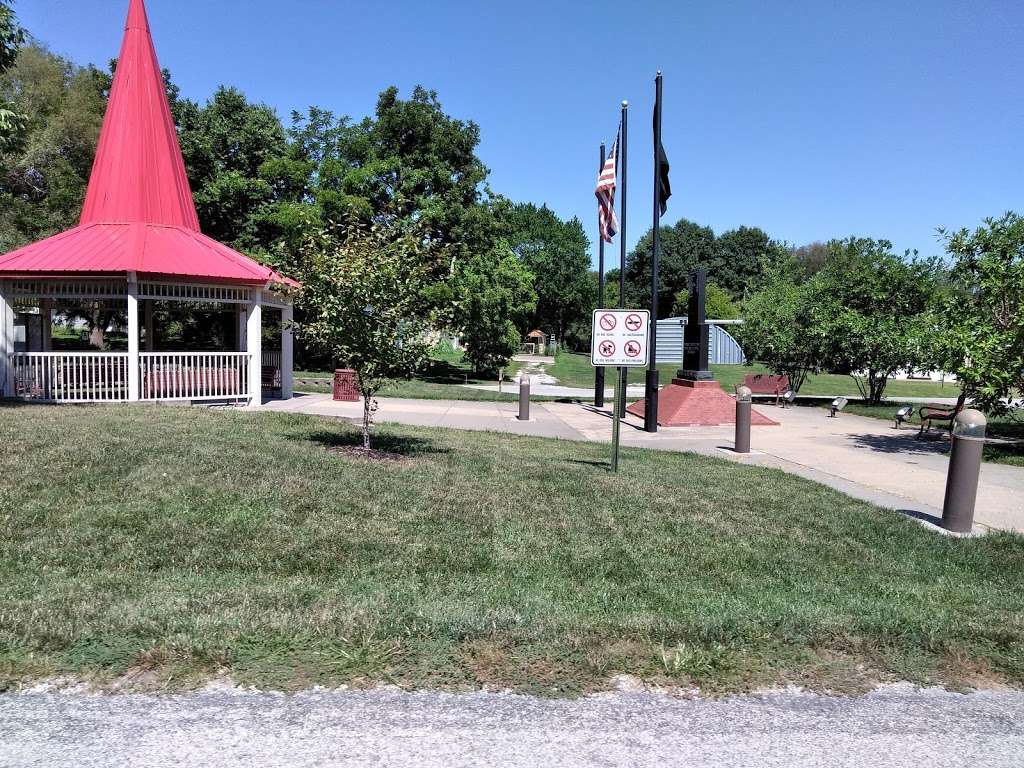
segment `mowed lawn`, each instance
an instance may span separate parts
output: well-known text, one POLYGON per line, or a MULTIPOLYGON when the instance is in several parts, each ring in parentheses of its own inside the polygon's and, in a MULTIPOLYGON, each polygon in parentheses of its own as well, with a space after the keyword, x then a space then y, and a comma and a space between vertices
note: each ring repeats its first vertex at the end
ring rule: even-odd
POLYGON ((961 687, 1024 683, 1024 538, 1004 533, 966 540, 937 535, 917 523, 780 472, 685 454, 625 449, 619 476, 607 472, 607 446, 478 433, 382 427, 378 445, 405 455, 399 462, 373 463, 327 450, 356 442, 355 428, 342 422, 295 415, 167 407, 36 407, 0 406, 0 688, 58 675, 129 689, 169 690, 197 685, 213 675, 284 690, 320 685, 393 683, 411 688, 498 688, 565 696, 608 687, 616 675, 630 674, 652 682, 730 692, 789 682, 844 693, 899 679, 961 687))
MULTIPOLYGON (((550 374, 559 379, 559 383, 567 386, 592 387, 594 383, 594 373, 588 354, 562 353, 557 358, 555 364, 547 369, 550 374)), ((959 387, 953 382, 901 381, 895 380, 888 383, 885 394, 887 398, 918 397, 954 398, 959 396, 959 387)), ((857 395, 857 385, 851 376, 833 374, 810 375, 800 391, 800 395, 819 395, 824 396, 857 395)), ((712 365, 712 372, 725 390, 731 392, 739 385, 747 374, 768 373, 767 369, 760 365, 712 365)), ((676 364, 659 364, 661 385, 669 384, 680 365, 676 364)), ((645 376, 645 369, 629 369, 628 384, 643 385, 645 376)), ((615 378, 608 376, 608 387, 613 385, 615 378)))

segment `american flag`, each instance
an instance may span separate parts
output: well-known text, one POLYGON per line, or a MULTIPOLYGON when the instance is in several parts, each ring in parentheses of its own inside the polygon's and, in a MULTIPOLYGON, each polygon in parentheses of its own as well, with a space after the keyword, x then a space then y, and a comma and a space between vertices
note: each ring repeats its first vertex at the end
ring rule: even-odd
POLYGON ((600 172, 595 192, 599 205, 599 225, 600 235, 605 242, 611 243, 618 230, 618 224, 614 209, 614 205, 617 175, 617 150, 618 140, 617 138, 609 156, 600 172))

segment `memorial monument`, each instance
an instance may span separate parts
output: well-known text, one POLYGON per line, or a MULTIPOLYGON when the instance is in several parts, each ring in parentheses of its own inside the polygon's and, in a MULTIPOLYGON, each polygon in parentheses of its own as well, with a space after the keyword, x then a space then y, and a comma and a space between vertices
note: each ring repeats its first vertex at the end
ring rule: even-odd
MULTIPOLYGON (((687 322, 684 331, 682 365, 672 382, 658 393, 657 418, 659 426, 714 426, 735 424, 736 405, 734 398, 723 390, 709 368, 710 329, 706 317, 706 298, 707 276, 706 269, 697 269, 689 274, 689 301, 687 322)), ((755 410, 751 415, 751 424, 769 426, 777 423, 755 410)), ((626 408, 629 413, 643 418, 645 413, 645 400, 640 400, 626 408)))

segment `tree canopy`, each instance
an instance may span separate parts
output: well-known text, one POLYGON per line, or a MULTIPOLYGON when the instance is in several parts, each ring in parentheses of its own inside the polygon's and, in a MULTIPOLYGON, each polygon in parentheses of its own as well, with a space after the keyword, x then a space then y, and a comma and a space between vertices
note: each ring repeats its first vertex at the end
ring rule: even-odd
POLYGON ((951 289, 942 295, 932 322, 939 332, 935 336, 938 363, 946 370, 955 373, 973 403, 991 413, 999 414, 1008 411, 1008 402, 1024 393, 1024 218, 1011 211, 999 218, 990 218, 973 231, 966 229, 944 233, 946 249, 953 262, 950 275, 951 289))
POLYGON ((75 226, 78 222, 106 104, 105 88, 109 87, 106 77, 93 67, 79 67, 35 44, 22 48, 13 66, 0 76, 0 100, 10 101, 24 117, 18 140, 0 152, 0 253, 75 226))
POLYGON ((515 205, 507 215, 509 244, 533 277, 533 287, 537 296, 536 309, 529 321, 530 326, 538 327, 562 340, 572 325, 588 315, 596 299, 595 286, 590 276, 589 242, 581 223, 576 218, 565 222, 544 205, 538 207, 530 202, 515 205))
MULTIPOLYGON (((19 50, 25 39, 25 34, 18 24, 14 13, 9 3, 0 0, 0 75, 12 67, 16 60, 19 50)), ((0 151, 5 151, 12 148, 16 142, 25 122, 25 116, 16 110, 13 104, 8 100, 0 98, 0 151)))
POLYGON ((807 373, 823 370, 851 374, 863 397, 870 403, 880 403, 889 377, 901 370, 918 370, 929 362, 927 339, 931 331, 925 316, 936 294, 941 267, 935 262, 894 255, 889 241, 863 238, 830 241, 826 258, 818 271, 808 277, 795 253, 772 269, 764 287, 744 302, 744 324, 737 333, 748 357, 766 364, 775 372, 788 375, 797 391, 807 373))

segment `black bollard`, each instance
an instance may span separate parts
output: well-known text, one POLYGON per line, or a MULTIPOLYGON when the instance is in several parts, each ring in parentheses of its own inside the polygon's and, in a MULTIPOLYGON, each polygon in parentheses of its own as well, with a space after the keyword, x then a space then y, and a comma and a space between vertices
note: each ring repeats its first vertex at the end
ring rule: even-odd
POLYGON ((751 411, 752 407, 752 390, 745 386, 739 386, 736 392, 736 421, 735 444, 734 449, 736 453, 746 454, 750 452, 751 411))
POLYGON ((985 443, 987 421, 985 416, 977 410, 969 409, 961 412, 954 421, 951 438, 952 442, 941 526, 952 532, 967 533, 972 532, 980 471, 985 443))

